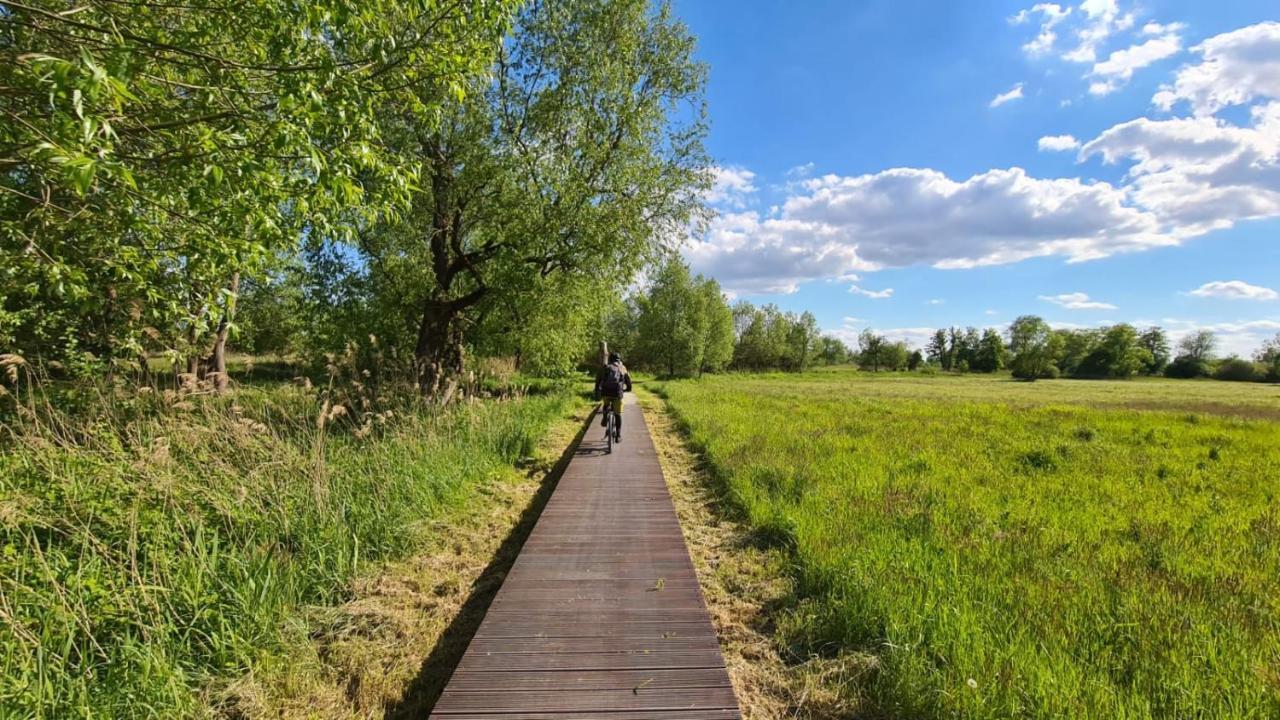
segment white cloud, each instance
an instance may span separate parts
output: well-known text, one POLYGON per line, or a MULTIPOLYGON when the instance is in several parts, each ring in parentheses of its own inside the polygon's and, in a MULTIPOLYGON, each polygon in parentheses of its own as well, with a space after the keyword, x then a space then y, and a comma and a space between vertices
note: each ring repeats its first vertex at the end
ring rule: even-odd
POLYGON ((1057 39, 1055 27, 1068 17, 1072 12, 1070 8, 1063 9, 1060 5, 1053 3, 1039 3, 1029 9, 1024 9, 1009 20, 1014 24, 1021 24, 1027 22, 1033 14, 1039 14, 1041 18, 1040 28, 1036 37, 1022 46, 1023 50, 1029 55, 1034 56, 1046 54, 1052 50, 1057 39))
POLYGON ((1158 35, 1163 35, 1180 32, 1187 27, 1184 23, 1178 22, 1163 24, 1155 22, 1148 22, 1142 28, 1142 34, 1151 36, 1158 35))
POLYGON ((1215 281, 1206 283, 1199 287, 1188 292, 1189 295, 1207 298, 1217 298, 1237 300, 1249 300, 1268 301, 1280 299, 1280 293, 1270 288, 1254 285, 1238 280, 1230 281, 1215 281))
POLYGON ((988 171, 958 182, 935 170, 901 168, 855 177, 829 175, 806 181, 801 192, 787 199, 777 217, 764 217, 753 211, 723 214, 712 221, 706 234, 687 245, 686 255, 696 271, 718 278, 724 287, 741 292, 793 292, 803 281, 845 279, 857 272, 924 264, 944 268, 961 268, 1017 262, 1032 257, 1059 256, 1076 262, 1177 243, 1177 239, 1164 233, 1154 214, 1126 205, 1126 191, 1103 182, 1031 178, 1020 168, 988 171))
POLYGON ((1049 296, 1040 295, 1039 299, 1052 303, 1071 310, 1112 310, 1117 309, 1115 305, 1090 299, 1086 293, 1076 292, 1049 296))
POLYGON ((754 184, 755 173, 744 168, 733 166, 712 168, 713 180, 712 187, 706 196, 706 202, 713 204, 723 204, 736 208, 741 208, 745 206, 746 197, 757 190, 754 184))
POLYGON ((1044 136, 1038 139, 1038 149, 1041 151, 1064 151, 1076 149, 1080 147, 1080 142, 1073 136, 1069 134, 1064 135, 1044 136))
POLYGON ((943 299, 938 299, 936 298, 928 300, 926 304, 931 305, 943 305, 946 301, 943 299))
POLYGON ((893 295, 894 290, 890 288, 878 291, 868 290, 856 285, 851 285, 849 289, 850 293, 862 295, 872 299, 887 299, 893 295))
POLYGON ((989 107, 994 108, 1023 97, 1023 83, 1018 83, 1008 91, 997 95, 989 102, 989 107))
POLYGON ((1169 33, 1136 45, 1112 52, 1107 60, 1094 64, 1089 76, 1098 79, 1090 85, 1089 92, 1094 95, 1106 95, 1127 83, 1135 71, 1178 53, 1181 49, 1181 38, 1175 33, 1169 33))
POLYGON ((1097 50, 1113 33, 1129 29, 1133 25, 1135 17, 1132 13, 1121 15, 1116 0, 1086 0, 1079 6, 1086 19, 1085 25, 1076 32, 1078 44, 1074 49, 1063 54, 1062 59, 1072 62, 1083 63, 1091 63, 1096 60, 1097 50))
POLYGON ((1168 110, 1181 101, 1187 102, 1195 114, 1201 116, 1213 114, 1223 107, 1247 103, 1258 97, 1280 98, 1280 22, 1268 21, 1211 37, 1191 49, 1202 56, 1198 64, 1186 66, 1179 70, 1172 85, 1165 86, 1152 99, 1158 107, 1168 110))
POLYGON ((792 167, 785 172, 786 177, 791 178, 805 178, 811 175, 815 167, 815 163, 811 161, 803 164, 792 167))
POLYGON ((1128 174, 1130 195, 1136 204, 1155 213, 1182 238, 1215 229, 1226 228, 1241 220, 1280 216, 1280 101, 1253 108, 1254 127, 1242 128, 1213 117, 1155 120, 1141 118, 1112 127, 1080 148, 1081 159, 1097 154, 1108 164, 1130 159, 1134 163, 1128 174))
MULTIPOLYGON (((1061 257, 1073 263, 1173 244, 1244 220, 1280 217, 1280 98, 1250 107, 1251 124, 1237 125, 1212 115, 1163 119, 1139 118, 1113 126, 1084 143, 1069 135, 1044 136, 1037 145, 1044 150, 1079 150, 1080 161, 1096 156, 1106 163, 1128 165, 1119 184, 1076 178, 1034 178, 1020 168, 994 169, 957 180, 927 168, 895 168, 858 176, 828 175, 788 181, 781 189, 785 198, 767 213, 745 206, 755 189, 755 173, 734 166, 717 170, 717 193, 724 207, 736 196, 737 208, 714 219, 685 252, 694 269, 719 279, 725 288, 738 293, 791 292, 810 280, 853 281, 855 273, 920 264, 949 269, 1018 262, 1033 257, 1061 257)), ((1198 47, 1205 60, 1192 69, 1212 65, 1219 70, 1215 83, 1247 76, 1257 79, 1270 60, 1238 50, 1242 44, 1258 49, 1271 46, 1239 40, 1242 32, 1251 37, 1280 28, 1280 23, 1265 24, 1214 37, 1198 47), (1235 70, 1224 71, 1219 58, 1229 56, 1235 70), (1247 58, 1254 70, 1240 70, 1247 58)), ((1232 88, 1206 90, 1186 80, 1188 68, 1181 69, 1174 87, 1193 107, 1221 107, 1233 101, 1232 88)), ((1253 81, 1246 97, 1280 94, 1280 88, 1253 81)), ((1110 11, 1105 3, 1076 15, 1102 19, 1110 11)))

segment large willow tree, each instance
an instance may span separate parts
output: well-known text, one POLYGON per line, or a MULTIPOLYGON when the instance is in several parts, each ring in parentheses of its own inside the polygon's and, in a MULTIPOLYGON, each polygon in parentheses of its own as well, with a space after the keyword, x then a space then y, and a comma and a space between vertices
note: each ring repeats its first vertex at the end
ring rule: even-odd
POLYGON ((421 175, 422 155, 406 151, 387 131, 391 123, 427 137, 441 137, 440 122, 495 59, 514 4, 508 0, 312 0, 185 0, 178 2, 139 0, 1 0, 0 5, 0 289, 0 348, 92 366, 148 348, 194 351, 207 330, 220 324, 223 338, 239 277, 306 235, 338 236, 406 208, 415 183, 438 184, 439 160, 427 157, 432 171, 421 175))
MULTIPOLYGON (((463 368, 463 350, 497 328, 515 349, 546 344, 519 337, 549 327, 546 309, 567 293, 621 293, 645 263, 696 218, 708 173, 703 145, 705 68, 693 59, 694 39, 663 4, 656 7, 647 0, 563 0, 530 3, 521 10, 484 87, 453 107, 437 130, 406 124, 397 140, 421 154, 426 168, 405 220, 381 225, 362 236, 361 247, 377 288, 401 310, 406 344, 411 344, 422 392, 447 403, 463 368)), ((600 313, 579 302, 564 311, 600 313)))

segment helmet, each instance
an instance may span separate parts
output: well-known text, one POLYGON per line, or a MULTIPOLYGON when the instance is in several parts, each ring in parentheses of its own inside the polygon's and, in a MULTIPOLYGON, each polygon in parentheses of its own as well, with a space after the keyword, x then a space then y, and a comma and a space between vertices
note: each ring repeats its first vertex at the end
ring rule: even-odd
POLYGON ((608 360, 609 364, 621 362, 621 356, 616 352, 610 352, 608 356, 608 360))

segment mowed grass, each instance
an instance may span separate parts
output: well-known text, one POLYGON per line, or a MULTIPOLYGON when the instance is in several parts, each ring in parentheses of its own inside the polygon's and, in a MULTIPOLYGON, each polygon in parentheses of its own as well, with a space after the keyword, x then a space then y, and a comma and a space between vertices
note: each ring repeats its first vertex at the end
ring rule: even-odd
POLYGON ((870 716, 898 718, 1280 718, 1280 389, 1274 386, 1180 381, 1019 383, 1004 378, 882 375, 838 371, 803 375, 729 376, 666 383, 659 388, 739 508, 763 538, 792 547, 800 595, 780 623, 780 639, 802 656, 860 653, 872 656, 859 698, 870 716))
POLYGON ((465 503, 479 485, 530 453, 539 437, 578 400, 566 390, 515 399, 481 401, 443 411, 405 400, 366 415, 360 402, 322 403, 310 389, 282 385, 239 390, 228 397, 85 393, 76 412, 53 411, 36 398, 0 420, 0 717, 66 718, 199 717, 216 713, 222 687, 307 639, 306 607, 343 601, 352 579, 376 562, 406 555, 432 531, 432 523, 465 503))

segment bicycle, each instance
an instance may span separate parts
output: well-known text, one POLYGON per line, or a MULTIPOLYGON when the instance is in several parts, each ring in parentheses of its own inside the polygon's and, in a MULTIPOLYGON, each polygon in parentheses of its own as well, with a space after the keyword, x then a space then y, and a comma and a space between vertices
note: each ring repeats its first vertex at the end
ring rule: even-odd
POLYGON ((604 403, 603 410, 605 414, 605 423, 606 453, 611 455, 613 443, 620 440, 620 428, 618 412, 612 409, 608 403, 604 403))

